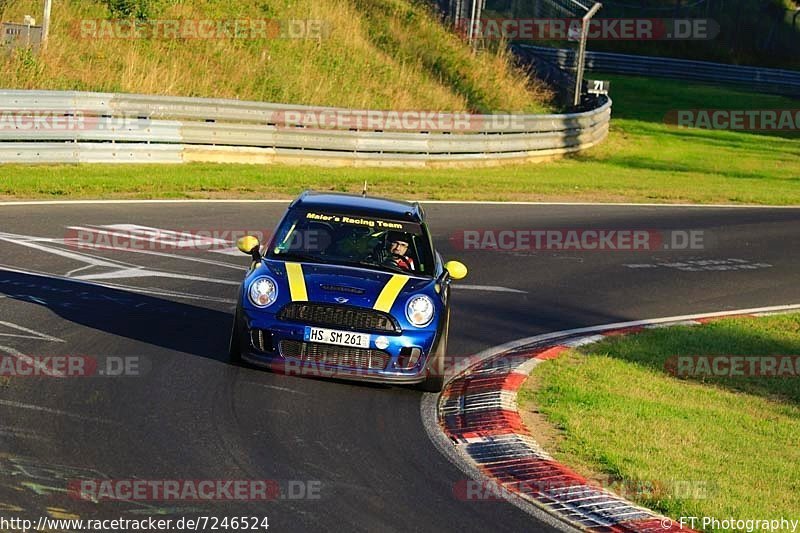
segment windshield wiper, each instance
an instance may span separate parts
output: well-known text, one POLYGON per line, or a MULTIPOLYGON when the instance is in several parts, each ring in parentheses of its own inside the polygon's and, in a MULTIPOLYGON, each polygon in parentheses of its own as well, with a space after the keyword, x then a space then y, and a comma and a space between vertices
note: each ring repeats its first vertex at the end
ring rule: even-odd
POLYGON ((275 259, 304 262, 308 262, 319 263, 323 261, 320 258, 309 254, 289 253, 282 254, 278 253, 274 253, 268 258, 275 259))

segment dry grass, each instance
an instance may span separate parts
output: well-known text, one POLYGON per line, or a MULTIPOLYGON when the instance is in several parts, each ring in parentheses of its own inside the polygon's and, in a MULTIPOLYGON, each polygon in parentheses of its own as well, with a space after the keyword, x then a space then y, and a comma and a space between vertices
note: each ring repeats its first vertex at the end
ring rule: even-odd
MULTIPOLYGON (((503 51, 472 53, 462 40, 445 30, 425 3, 414 0, 287 0, 260 2, 202 0, 166 2, 155 19, 233 19, 237 18, 308 19, 324 20, 329 33, 322 39, 211 40, 207 39, 101 39, 79 38, 78 26, 81 19, 109 19, 108 9, 96 0, 59 0, 54 2, 50 45, 39 58, 23 52, 0 57, 0 84, 6 88, 83 90, 235 98, 287 103, 369 108, 536 112, 548 110, 549 93, 513 67, 510 58, 503 51)), ((40 0, 11 0, 3 20, 21 20, 25 13, 41 18, 40 0)))

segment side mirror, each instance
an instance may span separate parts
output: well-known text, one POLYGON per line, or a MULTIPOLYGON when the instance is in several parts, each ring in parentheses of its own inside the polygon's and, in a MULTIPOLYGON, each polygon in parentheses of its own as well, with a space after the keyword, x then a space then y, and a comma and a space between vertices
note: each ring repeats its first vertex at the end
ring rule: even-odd
POLYGON ((244 236, 237 240, 237 248, 243 253, 252 256, 254 261, 260 261, 261 257, 260 250, 259 252, 260 244, 258 238, 251 236, 244 236))
POLYGON ((453 280, 461 280, 467 276, 468 270, 466 266, 462 263, 458 261, 449 261, 443 265, 448 272, 453 280))

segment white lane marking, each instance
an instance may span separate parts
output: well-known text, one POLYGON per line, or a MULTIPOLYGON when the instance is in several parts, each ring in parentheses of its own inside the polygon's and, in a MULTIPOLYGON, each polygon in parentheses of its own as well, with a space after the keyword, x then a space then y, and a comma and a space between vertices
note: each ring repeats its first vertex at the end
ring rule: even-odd
MULTIPOLYGON (((570 202, 482 201, 446 200, 424 200, 409 200, 418 201, 423 204, 462 205, 484 205, 549 206, 607 206, 614 207, 709 208, 743 209, 799 209, 800 205, 730 204, 659 203, 609 202, 570 202)), ((130 204, 191 204, 216 203, 289 204, 293 199, 155 199, 127 200, 123 199, 115 200, 55 200, 33 201, 28 200, 0 202, 0 206, 37 206, 60 205, 99 205, 130 204)))
MULTIPOLYGON (((129 248, 123 249, 100 245, 85 243, 80 243, 79 246, 84 247, 88 247, 99 250, 109 250, 143 254, 201 263, 239 270, 243 272, 247 270, 246 266, 214 260, 168 253, 149 250, 144 250, 129 248)), ((64 239, 63 243, 69 245, 78 246, 76 239, 64 239)), ((243 253, 234 247, 235 252, 228 255, 235 255, 243 257, 243 253)), ((219 252, 224 253, 221 249, 219 252)))
POLYGON ((131 263, 104 260, 90 255, 67 251, 62 249, 35 244, 21 240, 20 237, 24 238, 27 236, 5 233, 0 233, 0 240, 28 247, 88 264, 87 266, 92 267, 97 266, 117 269, 112 271, 98 274, 87 274, 70 278, 86 280, 97 279, 112 279, 138 277, 155 277, 181 279, 229 285, 239 285, 239 282, 198 276, 147 269, 131 263))
POLYGON ((111 237, 121 238, 133 241, 141 241, 177 248, 189 248, 196 249, 203 246, 231 244, 231 241, 182 232, 132 224, 113 224, 96 227, 76 226, 68 226, 68 229, 105 236, 105 241, 111 242, 111 237))
POLYGON ((63 378, 65 374, 57 370, 50 369, 41 361, 18 351, 15 349, 4 345, 0 345, 0 352, 3 352, 20 360, 30 367, 35 367, 43 374, 50 377, 63 378))
POLYGON ((773 316, 777 315, 784 314, 783 312, 779 311, 767 311, 763 312, 753 313, 752 312, 753 316, 762 317, 773 316))
POLYGON ((230 304, 235 304, 237 300, 231 299, 221 298, 165 289, 146 288, 102 282, 95 282, 66 277, 47 272, 34 270, 24 270, 8 265, 0 263, 0 267, 7 271, 27 275, 33 275, 94 287, 101 287, 121 290, 127 292, 151 295, 179 297, 180 298, 230 304))
POLYGON ((753 270, 764 268, 770 268, 774 265, 768 263, 754 262, 745 259, 730 258, 726 259, 684 260, 683 261, 663 262, 644 264, 623 264, 624 267, 634 269, 653 268, 664 267, 686 272, 717 271, 730 271, 753 270))
POLYGON ((28 338, 38 340, 44 340, 54 342, 65 342, 64 340, 21 326, 20 325, 5 321, 0 321, 0 324, 9 328, 27 333, 30 335, 8 334, 0 334, 0 336, 13 337, 28 338))
POLYGON ((210 250, 210 252, 215 253, 226 255, 237 256, 241 257, 244 254, 236 247, 231 247, 229 248, 225 248, 210 250))
POLYGON ((288 205, 293 201, 294 197, 286 199, 127 199, 105 200, 43 200, 39 201, 35 200, 9 201, 0 202, 0 206, 12 206, 67 205, 104 205, 127 204, 180 204, 185 203, 189 204, 196 203, 282 203, 288 205))
MULTIPOLYGON (((106 260, 87 254, 72 252, 49 246, 42 246, 25 240, 33 238, 29 236, 0 232, 0 240, 28 247, 81 262, 85 264, 87 268, 96 267, 102 267, 126 270, 132 268, 139 268, 138 265, 124 262, 106 260)), ((37 242, 63 243, 63 241, 58 239, 52 239, 38 238, 37 242)), ((28 297, 35 301, 34 297, 28 297)))
MULTIPOLYGON (((160 277, 182 279, 232 285, 239 285, 238 281, 230 281, 150 270, 133 266, 135 267, 97 274, 88 274, 74 277, 77 279, 87 280, 104 279, 113 279, 137 277, 160 277)), ((28 246, 78 260, 85 257, 87 261, 99 261, 93 265, 118 268, 122 265, 107 262, 88 256, 53 248, 25 243, 12 239, 0 237, 0 239, 28 246)), ((499 286, 454 284, 453 287, 457 289, 526 294, 526 291, 499 286)), ((72 226, 70 229, 83 228, 79 226, 72 226)), ((166 254, 171 257, 181 257, 170 254, 166 254)), ((235 268, 244 270, 242 267, 235 268)), ((188 258, 190 260, 199 258, 188 258)), ((157 229, 149 228, 158 231, 157 229)))
POLYGON ((22 246, 31 248, 48 253, 75 260, 93 266, 99 266, 113 268, 118 268, 128 265, 123 265, 117 262, 108 261, 87 255, 32 243, 24 240, 27 236, 4 233, 0 233, 0 241, 3 241, 22 246))
POLYGON ((741 309, 728 311, 700 313, 688 315, 679 315, 667 317, 621 322, 577 328, 533 336, 512 341, 483 351, 475 356, 476 362, 500 353, 543 341, 585 333, 592 333, 612 329, 619 329, 640 326, 645 326, 670 322, 693 320, 743 314, 800 310, 800 304, 790 304, 786 305, 741 309))
POLYGON ((167 296, 186 299, 228 304, 236 304, 237 300, 233 299, 214 297, 189 293, 174 291, 154 289, 152 288, 148 289, 131 286, 105 283, 97 283, 98 286, 122 290, 134 293, 159 296, 167 296))
POLYGON ((183 232, 133 224, 113 224, 98 226, 69 226, 68 229, 104 236, 105 238, 92 238, 91 240, 83 238, 75 238, 77 245, 105 249, 111 249, 119 251, 138 251, 142 249, 132 246, 111 246, 112 237, 163 245, 161 249, 168 247, 181 249, 186 248, 227 255, 241 256, 242 252, 236 247, 234 241, 182 231, 183 232), (100 244, 100 240, 109 244, 100 244))
POLYGON ((79 267, 70 271, 65 274, 66 277, 70 277, 74 274, 81 271, 89 269, 93 267, 93 265, 86 265, 82 267, 79 267))
POLYGON ((71 279, 86 280, 115 279, 145 277, 155 277, 177 279, 196 281, 229 285, 239 285, 241 282, 213 278, 149 270, 142 268, 132 268, 97 274, 88 274, 77 276, 71 279))
POLYGON ((13 401, 0 399, 0 405, 10 407, 36 411, 50 414, 54 414, 82 420, 106 424, 121 425, 120 423, 94 417, 90 417, 61 410, 13 401))
POLYGON ((683 321, 670 322, 668 323, 650 324, 643 326, 647 329, 660 329, 669 327, 680 326, 695 326, 700 324, 700 322, 693 320, 681 320, 683 321))
POLYGON ((10 426, 0 426, 0 435, 7 437, 20 438, 25 438, 34 439, 38 441, 43 441, 50 442, 53 440, 34 430, 23 429, 10 426))
POLYGON ((495 205, 499 206, 506 205, 529 206, 565 206, 590 207, 594 206, 625 207, 698 208, 731 208, 740 209, 744 208, 751 209, 755 208, 764 209, 799 209, 800 205, 775 205, 753 204, 705 204, 683 203, 657 203, 613 202, 547 202, 503 201, 492 201, 426 200, 418 200, 423 204, 462 205, 495 205))
POLYGON ((289 388, 272 385, 259 383, 251 381, 245 381, 242 383, 260 387, 287 392, 300 395, 308 396, 308 393, 289 388))
POLYGON ((179 291, 175 291, 166 289, 148 288, 144 288, 127 285, 99 282, 95 283, 89 282, 84 282, 91 285, 95 285, 107 288, 118 289, 129 292, 149 295, 177 297, 187 299, 230 304, 234 304, 238 301, 234 299, 216 297, 179 291))
POLYGON ((568 347, 575 348, 601 341, 605 339, 605 336, 598 334, 596 335, 591 335, 577 338, 577 339, 563 343, 563 345, 568 347))
POLYGON ((479 285, 467 285, 455 283, 450 286, 454 289, 473 290, 481 291, 498 292, 518 293, 523 294, 527 294, 527 291, 526 291, 499 286, 479 285))

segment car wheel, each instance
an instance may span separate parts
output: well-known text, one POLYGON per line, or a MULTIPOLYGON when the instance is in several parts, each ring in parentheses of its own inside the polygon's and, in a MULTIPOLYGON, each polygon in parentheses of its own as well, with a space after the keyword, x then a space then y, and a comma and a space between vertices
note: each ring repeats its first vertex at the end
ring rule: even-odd
POLYGON ((241 341, 244 328, 243 329, 241 308, 238 304, 234 316, 229 346, 229 352, 228 359, 231 364, 242 364, 241 351, 241 341))
POLYGON ((444 329, 441 334, 437 348, 428 365, 425 380, 417 386, 418 389, 427 392, 442 392, 445 382, 445 365, 449 332, 449 315, 448 313, 447 322, 444 329))

